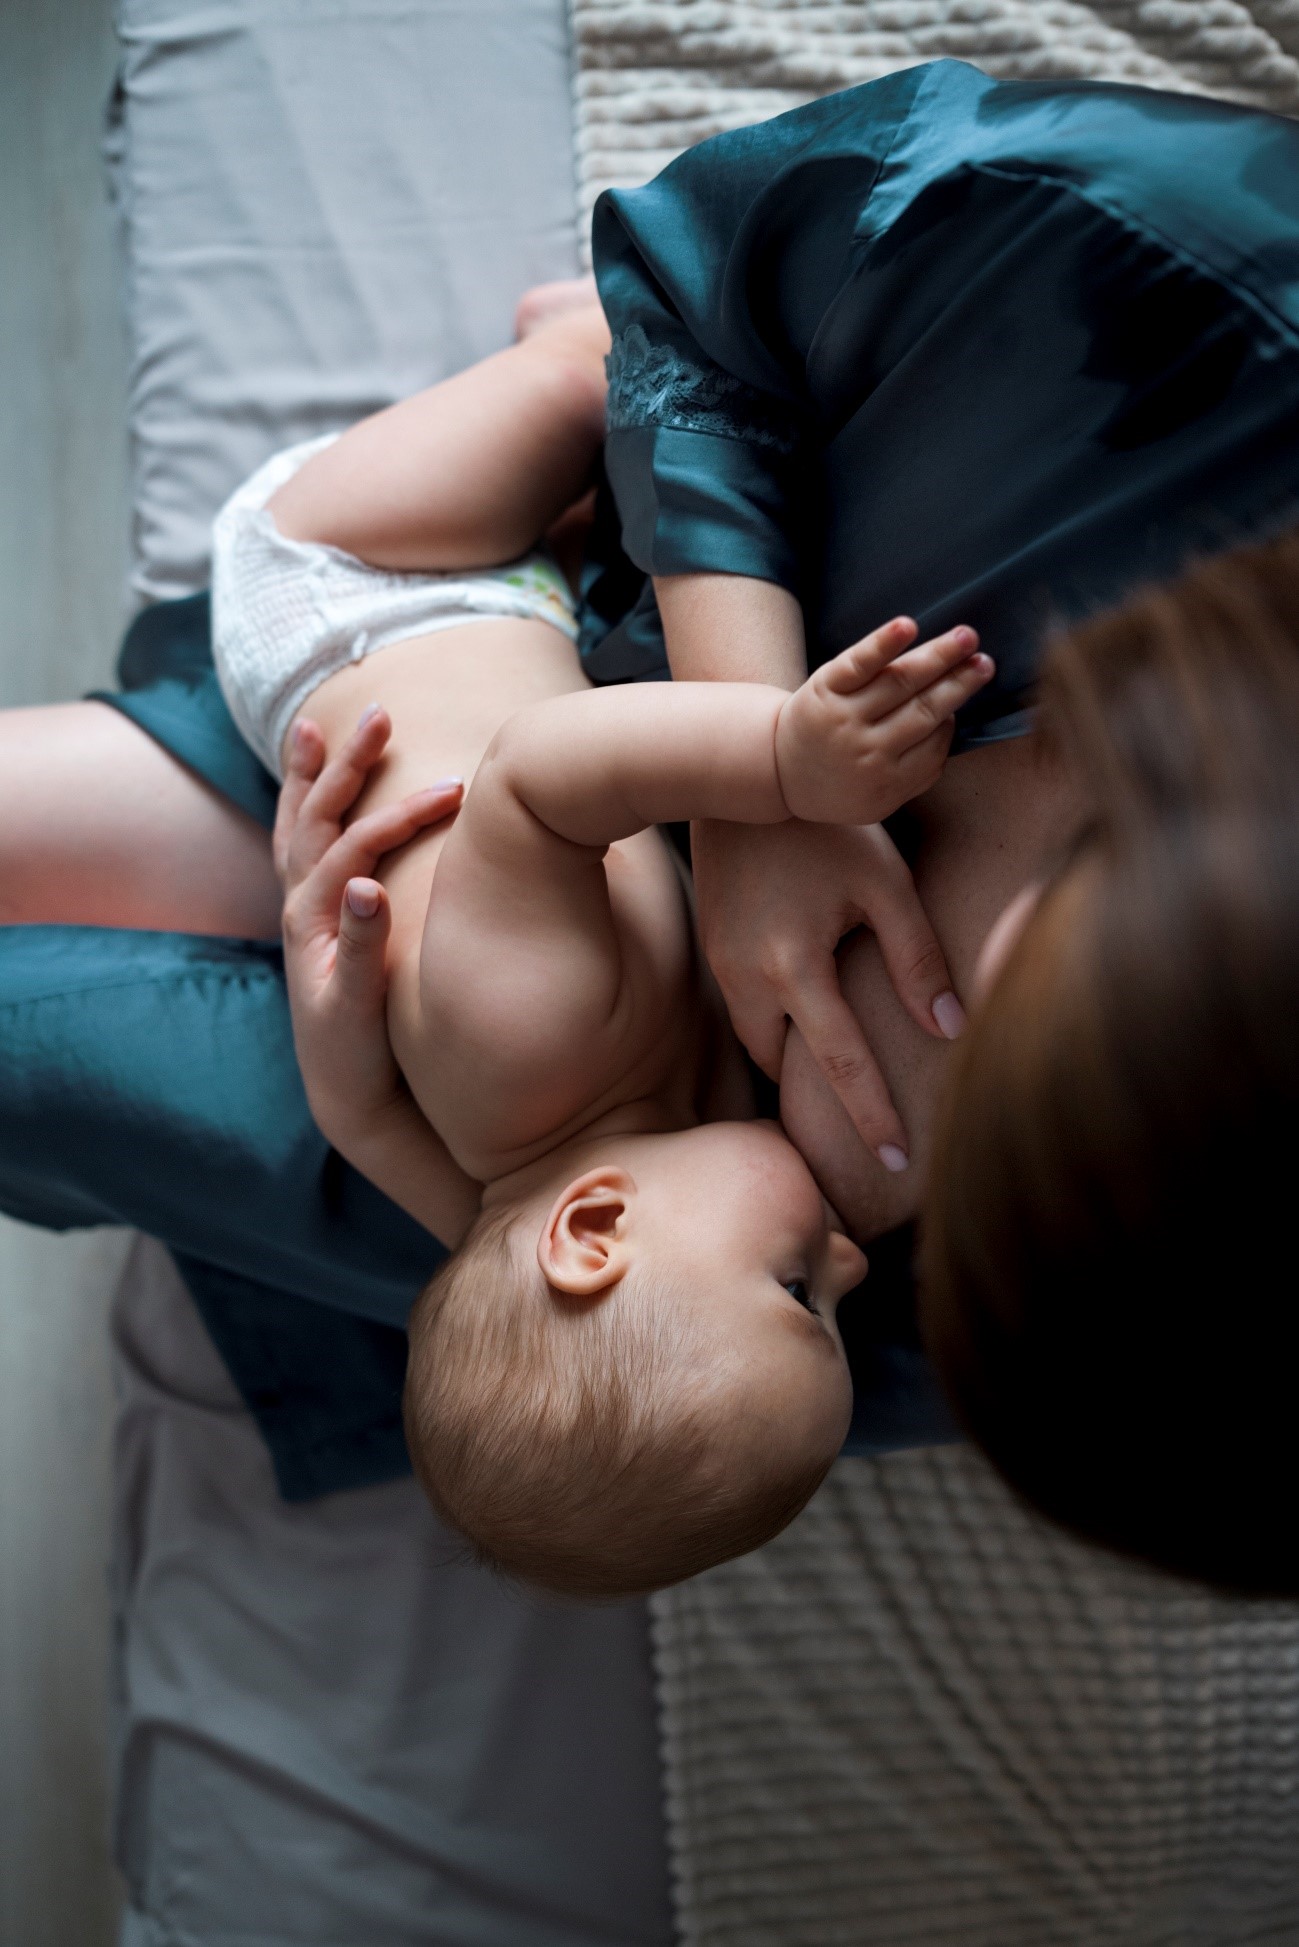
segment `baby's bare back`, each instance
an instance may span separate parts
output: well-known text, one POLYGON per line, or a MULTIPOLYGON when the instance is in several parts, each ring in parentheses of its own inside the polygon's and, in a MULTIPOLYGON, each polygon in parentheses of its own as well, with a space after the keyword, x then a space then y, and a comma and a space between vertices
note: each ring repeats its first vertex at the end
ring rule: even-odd
MULTIPOLYGON (((299 714, 316 722, 324 733, 328 756, 336 754, 370 704, 386 708, 394 729, 383 761, 370 776, 351 816, 358 817, 447 777, 461 778, 468 787, 493 736, 512 713, 542 699, 588 688, 574 647, 559 631, 540 621, 494 618, 399 641, 331 675, 312 694, 299 714)), ((408 961, 414 971, 437 858, 449 828, 445 823, 431 829, 383 861, 377 875, 386 886, 394 913, 389 966, 396 986, 408 961)))
MULTIPOLYGON (((686 1115, 694 1079, 695 1022, 689 999, 696 962, 687 902, 659 834, 645 831, 611 845, 598 867, 619 944, 607 963, 619 969, 619 1006, 601 1031, 573 1037, 567 1017, 577 996, 572 977, 554 991, 556 954, 600 926, 551 889, 509 953, 503 955, 492 925, 502 887, 490 871, 491 853, 471 849, 465 868, 494 882, 488 908, 464 895, 463 872, 433 884, 452 824, 448 820, 384 859, 379 870, 393 909, 388 966, 388 1025, 393 1051, 416 1100, 471 1173, 488 1179, 568 1139, 611 1106, 666 1088, 686 1115), (431 1014, 429 982, 421 979, 421 949, 432 906, 440 900, 451 918, 439 933, 440 1006, 431 1014), (533 1100, 509 1049, 514 1023, 525 1023, 545 1084, 533 1100), (479 1037, 476 1001, 490 960, 492 994, 489 1035, 479 1037), (476 1128, 494 1133, 470 1148, 457 1143, 460 1099, 476 1128), (544 1059, 546 1036, 537 1032, 538 1017, 553 1020, 553 1051, 544 1059)), ((302 713, 320 725, 332 756, 371 704, 382 705, 393 721, 392 742, 351 813, 357 817, 450 776, 471 783, 497 731, 527 706, 589 689, 572 643, 544 623, 501 619, 472 624, 402 641, 334 674, 313 693, 302 713)))

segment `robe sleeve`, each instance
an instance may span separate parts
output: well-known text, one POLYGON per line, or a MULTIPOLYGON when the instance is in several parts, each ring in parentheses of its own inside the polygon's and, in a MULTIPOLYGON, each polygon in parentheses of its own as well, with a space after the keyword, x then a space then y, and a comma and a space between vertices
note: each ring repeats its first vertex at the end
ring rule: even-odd
POLYGON ((850 275, 852 246, 864 208, 927 70, 917 68, 819 101, 766 123, 715 138, 688 152, 642 189, 605 192, 596 207, 593 242, 597 282, 612 331, 606 467, 620 509, 626 552, 645 573, 726 572, 770 580, 799 592, 799 538, 819 429, 806 386, 807 358, 817 332, 850 275))

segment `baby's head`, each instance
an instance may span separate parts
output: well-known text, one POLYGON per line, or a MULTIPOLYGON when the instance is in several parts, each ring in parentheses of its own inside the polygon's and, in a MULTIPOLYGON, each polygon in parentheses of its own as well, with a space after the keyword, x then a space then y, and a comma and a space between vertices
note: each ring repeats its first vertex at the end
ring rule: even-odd
POLYGON ((773 1124, 712 1124, 677 1133, 609 1139, 514 1199, 490 1204, 412 1314, 405 1408, 408 1441, 416 1470, 436 1510, 488 1560, 524 1580, 579 1597, 625 1595, 664 1586, 762 1544, 781 1530, 808 1501, 842 1445, 851 1412, 851 1385, 834 1318, 838 1301, 865 1273, 863 1256, 841 1232, 801 1159, 773 1124))

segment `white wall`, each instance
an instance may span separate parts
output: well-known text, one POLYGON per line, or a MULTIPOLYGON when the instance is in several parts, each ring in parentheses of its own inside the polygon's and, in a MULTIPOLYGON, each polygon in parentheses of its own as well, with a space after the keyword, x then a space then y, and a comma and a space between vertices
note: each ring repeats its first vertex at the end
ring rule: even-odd
MULTIPOLYGON (((0 706, 74 696, 108 674, 123 615, 127 526, 124 352, 99 152, 114 59, 109 0, 0 0, 0 706)), ((116 1895, 107 1849, 106 1686, 108 1631, 106 1576, 110 1402, 105 1309, 126 1240, 109 1232, 55 1238, 0 1219, 0 1942, 5 1947, 101 1947, 113 1938, 116 1895)))

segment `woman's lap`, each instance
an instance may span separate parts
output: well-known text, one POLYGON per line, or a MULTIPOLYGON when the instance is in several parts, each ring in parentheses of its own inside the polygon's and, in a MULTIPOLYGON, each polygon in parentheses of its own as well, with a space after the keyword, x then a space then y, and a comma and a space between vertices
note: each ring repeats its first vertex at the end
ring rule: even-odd
POLYGON ((0 712, 0 924, 75 924, 260 939, 278 939, 281 898, 266 833, 249 815, 183 763, 122 711, 89 701, 0 712))
POLYGON ((413 1298, 444 1255, 439 1245, 332 1152, 312 1123, 296 1066, 278 949, 252 943, 100 928, 20 926, 0 930, 0 1209, 53 1230, 114 1223, 144 1230, 170 1246, 217 1346, 269 1444, 282 1490, 296 1499, 404 1471, 400 1418, 405 1318, 413 1298))

